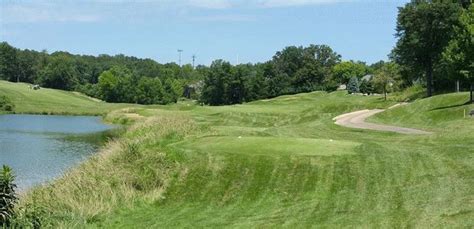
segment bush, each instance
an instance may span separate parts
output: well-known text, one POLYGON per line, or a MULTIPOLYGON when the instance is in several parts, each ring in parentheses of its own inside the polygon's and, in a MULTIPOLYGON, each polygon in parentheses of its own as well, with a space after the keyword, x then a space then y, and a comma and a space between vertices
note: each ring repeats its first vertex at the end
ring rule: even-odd
POLYGON ((354 77, 352 77, 349 81, 347 87, 347 91, 348 89, 349 94, 359 93, 359 83, 358 78, 354 77))
POLYGON ((360 92, 365 94, 369 94, 369 95, 373 93, 374 93, 374 87, 372 81, 362 80, 361 84, 360 85, 360 92))
POLYGON ((419 84, 416 84, 412 86, 407 88, 402 91, 393 93, 390 99, 391 100, 399 102, 408 102, 412 101, 426 97, 426 90, 423 86, 419 84))
POLYGON ((8 97, 4 96, 0 96, 0 111, 13 111, 14 109, 14 105, 8 97))
POLYGON ((5 165, 4 164, 3 169, 0 173, 0 224, 4 227, 9 227, 10 221, 14 216, 14 207, 17 201, 17 197, 15 192, 16 186, 13 182, 15 177, 14 176, 11 168, 5 165))

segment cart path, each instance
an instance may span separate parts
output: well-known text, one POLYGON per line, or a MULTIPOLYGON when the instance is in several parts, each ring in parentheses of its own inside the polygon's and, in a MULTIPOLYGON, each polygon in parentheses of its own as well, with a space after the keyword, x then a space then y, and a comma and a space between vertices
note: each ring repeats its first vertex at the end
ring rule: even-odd
MULTIPOLYGON (((367 110, 362 110, 348 113, 340 115, 334 118, 335 124, 346 127, 353 128, 374 130, 383 131, 387 131, 399 133, 404 134, 431 134, 431 132, 410 128, 399 127, 395 126, 386 125, 370 123, 365 122, 366 119, 378 113, 385 111, 384 109, 375 109, 371 110, 365 109, 367 110)), ((389 108, 390 109, 404 104, 398 104, 389 108)))

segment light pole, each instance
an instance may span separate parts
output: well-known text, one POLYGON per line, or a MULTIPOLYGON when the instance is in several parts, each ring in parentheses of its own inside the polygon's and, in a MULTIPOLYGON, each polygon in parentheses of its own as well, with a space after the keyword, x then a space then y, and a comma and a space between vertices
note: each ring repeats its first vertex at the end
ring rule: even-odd
POLYGON ((179 54, 179 65, 181 68, 181 53, 184 51, 180 49, 177 50, 179 54))

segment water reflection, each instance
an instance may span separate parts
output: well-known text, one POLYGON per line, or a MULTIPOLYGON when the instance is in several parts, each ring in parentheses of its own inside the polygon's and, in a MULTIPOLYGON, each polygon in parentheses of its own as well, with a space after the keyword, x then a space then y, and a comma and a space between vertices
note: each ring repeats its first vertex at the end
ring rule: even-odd
POLYGON ((66 116, 17 115, 0 115, 0 164, 7 164, 13 168, 17 176, 17 183, 20 189, 24 189, 32 186, 52 179, 60 175, 67 169, 93 154, 110 134, 111 126, 103 124, 98 117, 92 117, 80 116, 76 117, 66 116))

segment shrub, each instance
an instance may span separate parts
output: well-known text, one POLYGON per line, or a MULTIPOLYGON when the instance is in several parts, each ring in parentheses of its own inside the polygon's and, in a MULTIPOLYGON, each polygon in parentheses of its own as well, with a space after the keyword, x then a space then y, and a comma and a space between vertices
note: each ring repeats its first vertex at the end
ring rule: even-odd
POLYGON ((389 99, 399 102, 408 102, 412 101, 426 97, 426 90, 423 86, 419 84, 416 84, 412 86, 407 88, 402 91, 393 93, 392 97, 389 99))
POLYGON ((14 206, 17 201, 17 197, 15 192, 16 186, 13 182, 15 178, 11 168, 5 165, 0 173, 0 225, 8 227, 10 223, 10 221, 14 215, 14 206))
POLYGON ((14 105, 8 97, 4 96, 0 96, 0 111, 13 111, 14 107, 14 105))
POLYGON ((359 93, 359 82, 357 77, 352 77, 349 81, 347 87, 347 91, 348 89, 349 94, 359 93))
POLYGON ((360 92, 362 93, 369 94, 369 95, 373 93, 374 93, 374 88, 373 84, 371 80, 367 81, 368 80, 362 80, 361 84, 360 85, 360 92))

